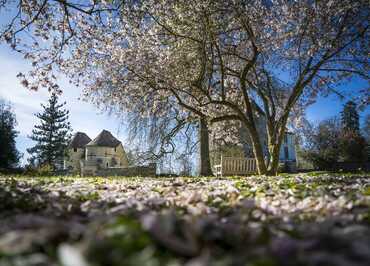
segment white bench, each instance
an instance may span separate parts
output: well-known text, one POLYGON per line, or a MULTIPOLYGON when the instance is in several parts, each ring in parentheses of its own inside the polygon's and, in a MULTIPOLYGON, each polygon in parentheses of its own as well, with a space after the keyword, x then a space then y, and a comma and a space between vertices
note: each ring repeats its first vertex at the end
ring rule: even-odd
POLYGON ((245 175, 252 174, 257 172, 257 166, 256 161, 254 158, 232 157, 222 157, 221 155, 221 160, 220 164, 216 165, 214 165, 214 171, 216 175, 217 176, 238 175, 245 175))

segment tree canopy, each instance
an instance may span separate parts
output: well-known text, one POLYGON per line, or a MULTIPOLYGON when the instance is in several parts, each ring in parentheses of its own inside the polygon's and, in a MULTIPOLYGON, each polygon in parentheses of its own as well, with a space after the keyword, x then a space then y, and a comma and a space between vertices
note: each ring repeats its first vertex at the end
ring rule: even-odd
POLYGON ((341 120, 343 129, 347 131, 352 131, 355 133, 360 134, 360 128, 359 115, 356 109, 356 104, 352 101, 348 101, 344 106, 343 110, 341 113, 341 120))
POLYGON ((20 155, 16 147, 16 137, 19 135, 15 128, 17 124, 15 113, 12 109, 10 104, 7 104, 4 100, 0 99, 0 159, 0 168, 7 169, 14 167, 19 163, 20 155))
POLYGON ((187 1, 149 0, 145 1, 122 1, 97 2, 86 6, 64 1, 23 1, 19 8, 24 16, 15 16, 2 35, 4 39, 33 62, 34 68, 30 75, 19 74, 24 85, 32 89, 42 86, 58 89, 54 72, 63 71, 78 85, 84 85, 85 95, 98 104, 118 106, 122 111, 130 111, 139 106, 145 115, 155 112, 164 104, 174 106, 181 112, 190 114, 194 117, 205 117, 214 127, 216 132, 225 130, 216 126, 227 119, 242 124, 248 130, 260 174, 276 174, 279 158, 279 151, 288 122, 294 108, 300 110, 315 100, 318 94, 327 94, 336 91, 336 85, 347 82, 354 76, 369 82, 369 6, 367 0, 301 1, 187 1), (268 161, 264 157, 263 148, 264 144, 258 133, 256 120, 260 116, 265 117, 267 133, 268 161), (33 40, 29 46, 29 38, 20 37, 21 30, 29 30, 33 40))
POLYGON ((37 144, 35 146, 27 150, 32 155, 30 161, 37 166, 46 164, 49 165, 55 169, 61 166, 69 140, 71 136, 71 127, 68 118, 69 111, 62 108, 66 103, 58 104, 58 97, 56 93, 52 93, 47 105, 40 104, 44 110, 40 113, 36 113, 36 117, 41 121, 34 128, 30 137, 37 144))

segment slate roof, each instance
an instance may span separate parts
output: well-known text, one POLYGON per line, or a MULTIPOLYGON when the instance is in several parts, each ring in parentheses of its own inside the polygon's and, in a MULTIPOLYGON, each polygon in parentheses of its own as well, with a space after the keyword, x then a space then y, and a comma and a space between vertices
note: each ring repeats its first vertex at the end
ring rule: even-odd
POLYGON ((105 130, 103 130, 95 139, 89 142, 86 146, 98 146, 107 147, 111 147, 113 148, 118 146, 118 145, 122 143, 112 135, 109 131, 105 130))
POLYGON ((70 148, 84 148, 86 144, 87 144, 92 141, 91 140, 89 136, 83 132, 76 132, 72 138, 68 146, 70 148))

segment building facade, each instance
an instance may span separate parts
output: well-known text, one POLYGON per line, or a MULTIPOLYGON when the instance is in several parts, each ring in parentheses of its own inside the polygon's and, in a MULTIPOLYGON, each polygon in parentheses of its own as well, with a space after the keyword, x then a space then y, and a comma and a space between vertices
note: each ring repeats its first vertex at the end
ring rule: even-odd
POLYGON ((99 170, 109 168, 125 168, 129 167, 126 153, 121 142, 117 139, 107 130, 103 130, 96 138, 92 140, 83 132, 77 132, 72 139, 69 146, 68 145, 67 155, 64 162, 65 169, 72 173, 84 175, 96 175, 99 170))
POLYGON ((67 148, 66 155, 64 161, 64 169, 67 170, 72 173, 76 174, 80 174, 81 170, 80 163, 80 161, 85 159, 86 147, 87 144, 91 141, 90 137, 86 134, 82 132, 78 132, 76 133, 75 133, 70 142, 67 148))
MULTIPOLYGON (((237 143, 227 143, 218 140, 211 142, 211 165, 220 165, 221 157, 238 158, 254 158, 252 142, 247 129, 243 124, 238 129, 237 135, 238 139, 237 143)), ((286 130, 279 154, 279 167, 280 171, 289 172, 295 172, 297 168, 296 145, 295 134, 286 130)), ((262 146, 264 156, 267 160, 269 158, 268 143, 267 144, 268 139, 266 127, 266 119, 262 116, 256 117, 257 122, 256 125, 262 146)))

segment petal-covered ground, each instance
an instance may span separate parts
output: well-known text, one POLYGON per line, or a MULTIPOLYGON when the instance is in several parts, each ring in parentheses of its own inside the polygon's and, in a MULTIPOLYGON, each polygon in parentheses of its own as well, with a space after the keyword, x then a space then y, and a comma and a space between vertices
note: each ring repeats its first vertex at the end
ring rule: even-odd
POLYGON ((136 178, 22 177, 0 176, 0 265, 29 266, 54 265, 73 266, 128 265, 145 266, 178 265, 195 266, 218 265, 251 265, 255 266, 290 265, 352 265, 370 265, 370 174, 309 173, 270 177, 261 176, 216 178, 136 178))

